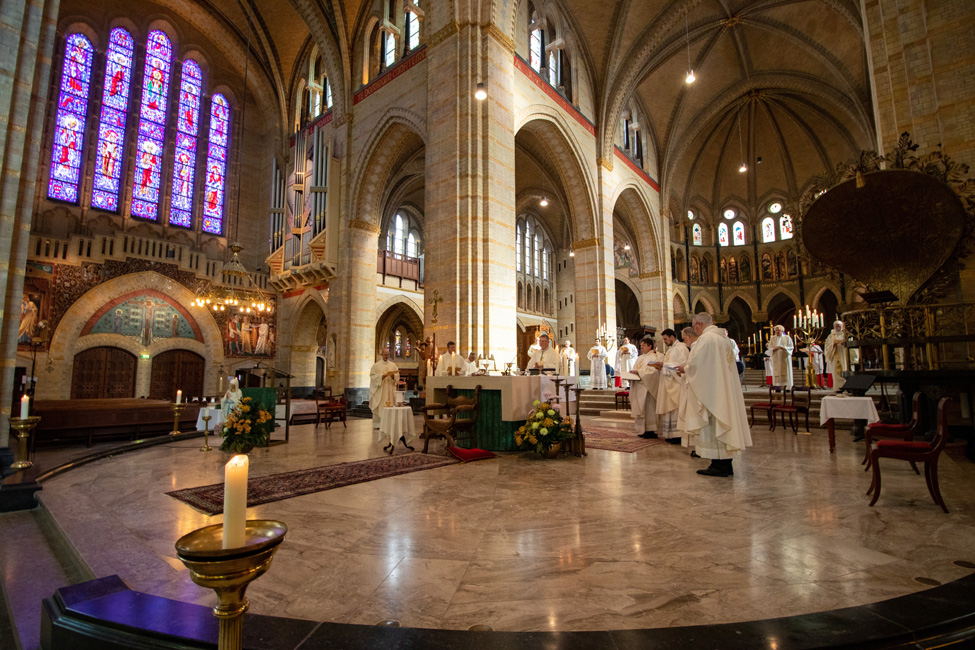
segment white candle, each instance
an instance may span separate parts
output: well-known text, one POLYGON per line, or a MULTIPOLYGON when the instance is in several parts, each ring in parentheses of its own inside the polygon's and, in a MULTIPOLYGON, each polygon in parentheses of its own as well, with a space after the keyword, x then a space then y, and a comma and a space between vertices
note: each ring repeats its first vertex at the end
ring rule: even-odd
POLYGON ((204 405, 202 409, 202 417, 206 417, 210 415, 210 411, 207 401, 206 403, 205 399, 203 403, 204 405))
POLYGON ((796 315, 794 315, 793 320, 793 324, 794 330, 798 325, 798 319, 796 315))
POLYGON ((20 418, 24 419, 28 418, 29 414, 29 405, 30 399, 28 395, 24 394, 21 399, 20 418))
POLYGON ((225 465, 225 487, 223 519, 223 549, 238 548, 245 546, 246 531, 247 481, 249 462, 247 455, 236 455, 225 465))
POLYGON ((221 375, 219 376, 218 377, 218 394, 222 394, 223 392, 223 376, 221 375))
POLYGON ((175 404, 180 404, 181 402, 181 398, 182 394, 181 390, 177 390, 175 404))

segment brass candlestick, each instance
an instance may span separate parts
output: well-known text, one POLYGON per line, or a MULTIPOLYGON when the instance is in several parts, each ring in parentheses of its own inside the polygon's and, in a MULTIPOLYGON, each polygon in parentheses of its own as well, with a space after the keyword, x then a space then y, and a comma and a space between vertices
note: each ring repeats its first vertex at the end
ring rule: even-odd
POLYGON ((198 529, 181 537, 175 544, 178 557, 190 571, 191 578, 196 584, 215 590, 219 604, 212 609, 219 622, 218 650, 243 650, 243 615, 250 606, 244 594, 249 583, 264 574, 269 568, 274 554, 287 533, 287 525, 281 522, 268 520, 248 520, 246 524, 245 543, 241 548, 222 549, 223 525, 217 524, 198 529))
POLYGON ((179 428, 179 421, 180 415, 182 411, 185 407, 185 403, 173 403, 171 406, 173 411, 174 417, 174 424, 173 429, 170 433, 171 436, 175 436, 180 433, 179 428))
POLYGON ((208 428, 209 422, 212 418, 212 416, 206 415, 201 417, 204 422, 205 427, 204 432, 204 446, 200 448, 200 452, 208 452, 212 450, 208 443, 208 437, 209 433, 208 428))
POLYGON ((31 431, 37 426, 41 419, 41 416, 30 416, 27 418, 10 418, 10 424, 17 432, 16 436, 18 440, 18 460, 11 464, 12 469, 24 469, 32 466, 32 462, 30 456, 28 441, 31 431))

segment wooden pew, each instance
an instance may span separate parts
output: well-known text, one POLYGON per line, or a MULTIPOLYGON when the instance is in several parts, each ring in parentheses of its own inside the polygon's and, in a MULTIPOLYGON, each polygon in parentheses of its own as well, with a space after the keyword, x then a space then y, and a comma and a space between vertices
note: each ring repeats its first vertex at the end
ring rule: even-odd
MULTIPOLYGON (((174 419, 171 402, 164 400, 155 400, 131 398, 111 399, 39 400, 34 402, 32 414, 42 418, 32 437, 32 445, 57 443, 66 444, 83 441, 90 447, 94 439, 126 437, 130 440, 168 434, 173 428, 174 419)), ((198 401, 186 404, 180 415, 180 431, 196 431, 196 423, 201 405, 198 401)))

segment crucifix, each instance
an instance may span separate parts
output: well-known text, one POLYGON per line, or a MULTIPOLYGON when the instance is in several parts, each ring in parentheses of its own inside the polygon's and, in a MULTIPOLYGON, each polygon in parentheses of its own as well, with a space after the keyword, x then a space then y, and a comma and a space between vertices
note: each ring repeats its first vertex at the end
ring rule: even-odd
POLYGON ((435 327, 438 319, 438 304, 443 302, 443 298, 441 298, 439 294, 439 290, 434 290, 433 295, 433 299, 431 300, 432 306, 432 323, 435 327))

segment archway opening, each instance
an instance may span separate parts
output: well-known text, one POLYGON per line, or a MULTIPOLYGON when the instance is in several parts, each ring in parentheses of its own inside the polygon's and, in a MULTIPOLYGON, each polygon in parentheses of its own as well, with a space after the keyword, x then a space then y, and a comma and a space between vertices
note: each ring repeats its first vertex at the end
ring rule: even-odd
POLYGON ((767 311, 770 319, 774 325, 783 325, 787 331, 792 329, 792 318, 796 312, 796 306, 793 300, 783 293, 779 293, 770 300, 767 311))
POLYGON ((616 278, 615 282, 616 304, 616 317, 617 327, 621 327, 625 329, 636 328, 641 325, 640 303, 637 297, 631 288, 625 283, 616 278))
POLYGON ((746 339, 752 327, 752 311, 748 304, 741 297, 736 297, 730 303, 727 310, 729 320, 726 326, 730 337, 739 343, 740 347, 742 342, 746 339))
POLYGON ((827 289, 820 297, 816 307, 817 310, 824 315, 824 322, 828 328, 832 328, 832 323, 837 319, 838 313, 838 299, 832 291, 827 289))
POLYGON ((327 319, 320 304, 312 299, 302 308, 295 322, 295 328, 292 341, 290 371, 293 376, 291 381, 292 387, 318 387, 327 383, 328 372, 332 369, 322 360, 322 369, 319 369, 319 359, 324 358, 323 347, 327 337, 327 319))
MULTIPOLYGON (((406 382, 408 390, 415 390, 417 384, 420 353, 416 346, 422 339, 423 327, 419 317, 409 306, 403 303, 398 303, 388 307, 379 319, 376 329, 375 350, 376 359, 380 356, 383 350, 389 350, 390 360, 399 367, 401 380, 406 382)), ((445 345, 447 341, 437 342, 441 345, 445 345)))

